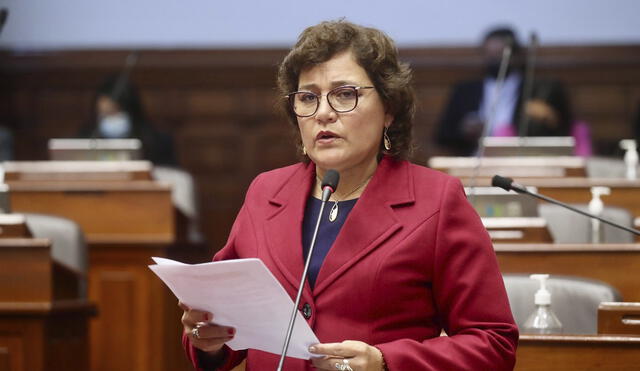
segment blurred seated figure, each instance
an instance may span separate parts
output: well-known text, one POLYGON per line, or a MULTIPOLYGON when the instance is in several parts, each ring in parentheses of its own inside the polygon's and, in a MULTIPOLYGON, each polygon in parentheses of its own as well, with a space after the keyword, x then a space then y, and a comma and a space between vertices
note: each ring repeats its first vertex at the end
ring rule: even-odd
POLYGON ((547 80, 534 80, 529 101, 523 102, 523 84, 524 80, 523 61, 523 54, 514 31, 508 28, 497 28, 488 32, 483 41, 482 48, 485 64, 485 75, 479 78, 458 83, 453 89, 447 105, 442 113, 435 138, 438 144, 450 151, 452 155, 469 156, 475 153, 486 122, 493 109, 493 124, 488 130, 488 136, 575 136, 577 145, 576 155, 591 155, 591 147, 588 127, 583 123, 573 123, 570 106, 562 84, 557 81, 547 80), (499 96, 494 99, 497 80, 503 49, 509 45, 513 46, 511 61, 507 69, 507 74, 499 96))
POLYGON ((176 166, 173 139, 169 135, 157 131, 147 120, 137 88, 124 75, 109 77, 98 90, 94 106, 95 113, 93 117, 79 132, 79 137, 94 138, 138 138, 142 141, 144 159, 148 160, 157 165, 163 165, 176 166))
POLYGON ((4 126, 0 126, 0 161, 7 161, 12 159, 13 155, 13 138, 10 130, 4 126))

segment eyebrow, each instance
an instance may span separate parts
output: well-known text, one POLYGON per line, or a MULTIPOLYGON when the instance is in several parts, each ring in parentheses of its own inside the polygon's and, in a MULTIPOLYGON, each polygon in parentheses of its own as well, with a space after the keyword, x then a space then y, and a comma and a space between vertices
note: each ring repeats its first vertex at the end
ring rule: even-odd
MULTIPOLYGON (((341 80, 339 81, 335 81, 331 83, 331 89, 341 86, 358 86, 359 84, 353 81, 347 80, 341 80)), ((307 90, 318 89, 318 85, 312 83, 310 84, 306 84, 298 87, 298 90, 307 90)))

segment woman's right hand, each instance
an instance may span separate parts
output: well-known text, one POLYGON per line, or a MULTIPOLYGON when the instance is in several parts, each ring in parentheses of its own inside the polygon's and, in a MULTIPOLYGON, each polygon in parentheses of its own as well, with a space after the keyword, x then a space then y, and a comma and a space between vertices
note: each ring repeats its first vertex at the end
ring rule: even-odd
POLYGON ((220 351, 226 342, 232 340, 235 334, 235 328, 231 327, 218 325, 212 322, 213 318, 212 314, 207 312, 189 308, 182 303, 179 303, 180 308, 183 309, 182 321, 184 332, 190 339, 193 346, 213 356, 220 354, 220 351))

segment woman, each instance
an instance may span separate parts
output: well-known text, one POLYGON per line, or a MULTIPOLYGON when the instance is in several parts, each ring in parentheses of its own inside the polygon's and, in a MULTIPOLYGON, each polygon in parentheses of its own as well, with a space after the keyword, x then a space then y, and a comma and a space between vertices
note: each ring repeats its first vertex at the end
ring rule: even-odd
POLYGON ((137 138, 142 142, 143 158, 156 164, 174 166, 177 162, 175 156, 172 137, 158 131, 148 123, 138 91, 131 81, 121 75, 110 77, 99 87, 95 101, 94 119, 80 129, 79 136, 84 137, 106 139, 129 138, 137 138))
MULTIPOLYGON (((512 369, 518 336, 490 240, 476 213, 469 204, 458 179, 407 162, 414 102, 409 68, 399 62, 393 42, 380 31, 339 21, 322 23, 305 30, 280 67, 278 83, 291 122, 298 132, 299 144, 306 161, 259 175, 252 183, 226 245, 213 260, 259 257, 294 298, 321 197, 319 181, 328 169, 337 169, 342 179, 322 217, 320 231, 300 309, 321 342, 309 350, 319 356, 311 361, 286 359, 284 370, 377 370, 512 369), (449 336, 440 336, 443 329, 449 336)), ((246 358, 247 370, 276 370, 278 355, 252 350, 236 352, 223 345, 236 334, 233 328, 215 325, 215 315, 181 305, 183 309, 184 344, 195 368, 228 370, 246 358)))

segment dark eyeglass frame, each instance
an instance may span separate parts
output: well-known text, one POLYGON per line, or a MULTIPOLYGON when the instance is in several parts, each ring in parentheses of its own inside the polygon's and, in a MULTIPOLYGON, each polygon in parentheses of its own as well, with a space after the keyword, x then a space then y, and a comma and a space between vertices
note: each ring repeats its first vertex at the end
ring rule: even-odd
POLYGON ((340 113, 344 113, 354 111, 358 104, 358 98, 359 96, 358 91, 362 89, 374 89, 374 86, 360 86, 344 85, 333 88, 325 94, 316 94, 312 92, 308 91, 298 91, 292 92, 284 96, 283 98, 288 99, 290 108, 295 115, 299 117, 310 117, 316 114, 319 108, 320 104, 320 100, 323 96, 327 97, 327 101, 330 107, 336 112, 340 113), (340 90, 341 89, 350 88, 356 91, 355 99, 355 103, 353 108, 346 110, 339 110, 333 107, 328 97, 330 95, 336 91, 340 90), (316 108, 311 114, 307 115, 301 115, 296 112, 294 106, 294 101, 295 95, 300 93, 311 94, 316 97, 316 108))

